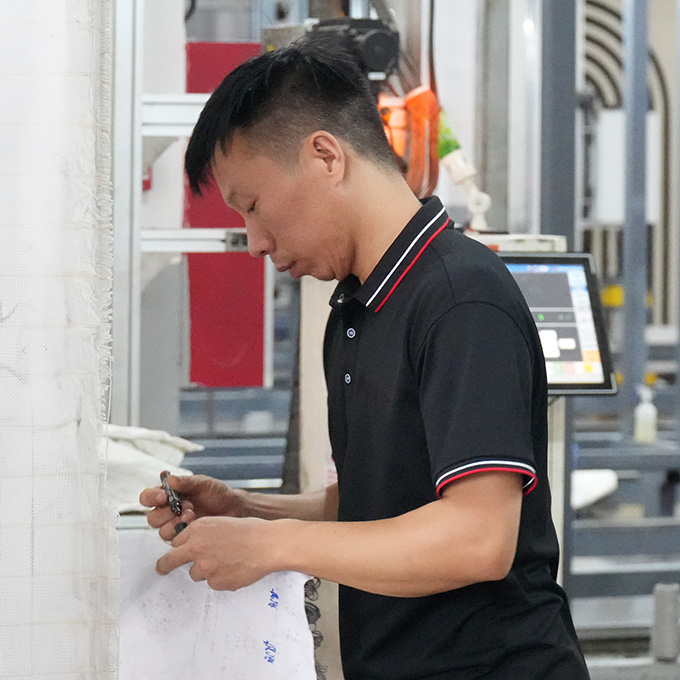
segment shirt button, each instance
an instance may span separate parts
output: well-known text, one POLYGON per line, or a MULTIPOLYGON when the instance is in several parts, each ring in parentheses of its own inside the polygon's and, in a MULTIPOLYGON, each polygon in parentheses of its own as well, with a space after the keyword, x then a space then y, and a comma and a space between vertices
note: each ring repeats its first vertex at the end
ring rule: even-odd
POLYGON ((351 382, 351 376, 348 372, 346 375, 345 373, 344 379, 346 384, 350 384, 351 382))
POLYGON ((354 328, 349 328, 346 333, 348 338, 352 339, 353 338, 356 336, 356 332, 354 328))

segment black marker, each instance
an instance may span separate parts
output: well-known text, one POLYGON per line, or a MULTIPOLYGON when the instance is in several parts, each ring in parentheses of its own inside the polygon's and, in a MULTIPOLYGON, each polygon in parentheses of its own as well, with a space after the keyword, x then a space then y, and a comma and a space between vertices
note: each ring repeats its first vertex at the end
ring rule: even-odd
MULTIPOLYGON (((167 477, 171 474, 167 471, 162 471, 160 475, 161 483, 163 490, 167 493, 170 508, 175 515, 179 517, 182 513, 182 506, 181 501, 176 491, 168 484, 167 477)), ((185 522, 179 522, 175 527, 176 534, 178 534, 188 526, 185 522)))

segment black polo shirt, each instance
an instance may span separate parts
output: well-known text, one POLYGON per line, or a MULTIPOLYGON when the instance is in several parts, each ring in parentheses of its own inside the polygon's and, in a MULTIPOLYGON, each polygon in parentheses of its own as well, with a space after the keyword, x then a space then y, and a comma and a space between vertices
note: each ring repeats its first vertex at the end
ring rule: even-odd
POLYGON ((547 391, 544 361, 536 329, 522 295, 501 260, 485 246, 455 231, 438 198, 429 198, 396 239, 363 285, 353 275, 340 282, 332 298, 324 349, 332 449, 339 479, 339 521, 375 520, 397 516, 436 500, 448 483, 479 471, 500 470, 522 475, 525 490, 516 558, 510 574, 502 581, 481 583, 428 597, 404 598, 382 596, 340 586, 341 653, 346 680, 465 680, 469 679, 578 680, 588 677, 563 592, 555 581, 559 548, 551 519, 547 469, 547 391))

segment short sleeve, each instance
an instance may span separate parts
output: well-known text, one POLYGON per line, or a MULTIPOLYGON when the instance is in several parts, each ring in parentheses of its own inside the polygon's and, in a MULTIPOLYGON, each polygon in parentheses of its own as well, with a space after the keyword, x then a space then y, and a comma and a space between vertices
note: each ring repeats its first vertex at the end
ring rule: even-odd
POLYGON ((520 473, 524 479, 524 494, 529 493, 536 485, 532 430, 532 403, 533 363, 528 344, 512 317, 504 310, 490 303, 470 302, 457 305, 443 315, 430 327, 417 355, 417 375, 422 414, 434 486, 440 496, 445 486, 455 480, 478 472, 499 470, 520 473))

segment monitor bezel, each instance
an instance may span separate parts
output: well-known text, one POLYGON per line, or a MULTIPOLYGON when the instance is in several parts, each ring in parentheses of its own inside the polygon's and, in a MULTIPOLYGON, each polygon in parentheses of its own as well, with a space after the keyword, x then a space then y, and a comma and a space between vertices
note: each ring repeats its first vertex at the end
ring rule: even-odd
POLYGON ((522 264, 571 265, 575 264, 583 266, 586 276, 587 285, 597 340, 599 348, 603 371, 603 381, 595 383, 548 383, 548 392, 549 396, 613 395, 617 394, 617 385, 608 341, 605 328, 603 309, 599 293, 599 286, 592 256, 586 253, 531 253, 499 252, 499 255, 506 265, 511 263, 522 264))

